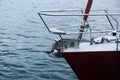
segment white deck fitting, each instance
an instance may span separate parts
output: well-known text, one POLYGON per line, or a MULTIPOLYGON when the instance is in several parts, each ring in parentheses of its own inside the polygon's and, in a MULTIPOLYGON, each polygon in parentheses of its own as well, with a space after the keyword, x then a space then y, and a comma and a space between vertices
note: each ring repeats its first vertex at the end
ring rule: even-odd
MULTIPOLYGON (((100 37, 93 40, 96 42, 98 42, 98 44, 94 44, 90 45, 90 42, 82 42, 84 43, 81 42, 78 47, 79 48, 69 48, 63 51, 66 52, 75 52, 88 51, 113 51, 117 49, 117 43, 115 42, 116 40, 116 36, 102 36, 104 37, 100 37), (106 42, 100 43, 102 39, 103 38, 104 38, 110 41, 111 42, 106 42)), ((118 50, 120 47, 120 43, 118 43, 118 50)))

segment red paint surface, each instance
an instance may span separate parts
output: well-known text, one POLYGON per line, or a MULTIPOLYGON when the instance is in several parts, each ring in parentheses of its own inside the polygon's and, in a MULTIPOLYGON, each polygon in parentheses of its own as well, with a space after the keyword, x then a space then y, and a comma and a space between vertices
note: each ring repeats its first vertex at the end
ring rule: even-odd
POLYGON ((99 51, 95 52, 63 52, 63 55, 67 61, 70 65, 71 67, 74 71, 80 80, 120 80, 120 51, 99 51))
MULTIPOLYGON (((92 4, 93 0, 88 0, 88 2, 85 10, 85 14, 89 14, 92 4)), ((88 15, 85 15, 83 19, 85 21, 87 21, 88 15)))

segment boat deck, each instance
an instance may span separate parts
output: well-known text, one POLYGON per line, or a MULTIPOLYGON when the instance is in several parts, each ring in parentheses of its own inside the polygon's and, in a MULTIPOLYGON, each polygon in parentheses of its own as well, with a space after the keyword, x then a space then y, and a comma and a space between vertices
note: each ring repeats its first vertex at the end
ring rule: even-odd
MULTIPOLYGON (((91 44, 87 42, 85 43, 86 42, 82 43, 79 45, 79 49, 78 47, 73 48, 69 48, 63 51, 66 52, 77 52, 90 51, 112 51, 116 50, 116 44, 114 43, 105 43, 101 44, 89 45, 91 44)), ((120 45, 119 46, 120 48, 120 45)))

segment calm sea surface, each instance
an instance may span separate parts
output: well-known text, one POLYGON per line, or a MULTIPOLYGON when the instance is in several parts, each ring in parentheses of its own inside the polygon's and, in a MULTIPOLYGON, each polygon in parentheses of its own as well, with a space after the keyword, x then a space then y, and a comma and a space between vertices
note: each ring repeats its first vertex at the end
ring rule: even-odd
MULTIPOLYGON (((68 9, 70 8, 75 9, 75 8, 79 9, 80 8, 84 9, 85 5, 85 4, 87 0, 0 0, 0 80, 78 80, 76 76, 67 63, 64 58, 60 58, 52 57, 45 53, 44 51, 49 51, 51 48, 52 43, 54 42, 55 36, 50 34, 49 33, 41 21, 37 13, 40 10, 60 9, 68 9)), ((92 8, 95 9, 104 9, 120 11, 120 0, 94 0, 94 2, 92 8)))

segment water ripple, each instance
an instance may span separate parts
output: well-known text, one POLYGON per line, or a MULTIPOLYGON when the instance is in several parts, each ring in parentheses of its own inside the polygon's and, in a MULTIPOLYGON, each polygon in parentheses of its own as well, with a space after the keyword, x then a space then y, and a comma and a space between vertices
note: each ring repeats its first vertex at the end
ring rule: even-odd
POLYGON ((29 35, 30 36, 23 34, 15 34, 18 36, 26 38, 39 38, 35 36, 31 36, 29 35))
POLYGON ((19 64, 12 63, 8 62, 1 62, 2 65, 6 67, 11 67, 18 68, 22 68, 20 67, 24 68, 24 66, 19 64))
POLYGON ((27 20, 29 19, 26 20, 31 23, 39 24, 39 22, 31 20, 27 20))

